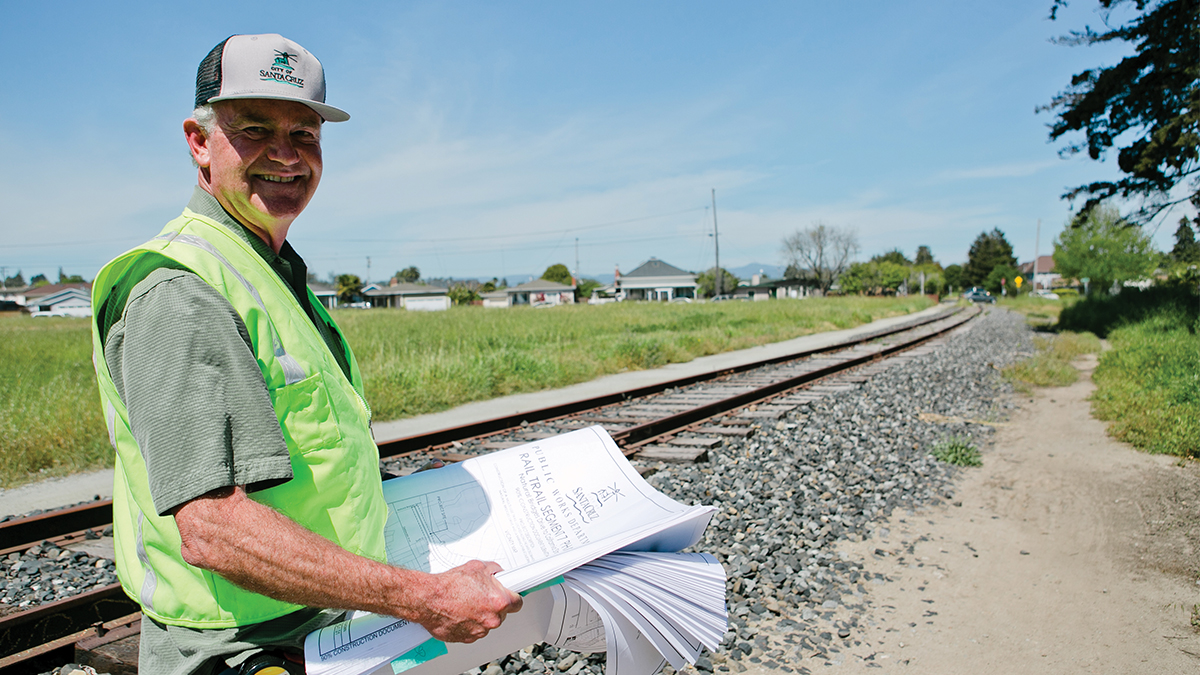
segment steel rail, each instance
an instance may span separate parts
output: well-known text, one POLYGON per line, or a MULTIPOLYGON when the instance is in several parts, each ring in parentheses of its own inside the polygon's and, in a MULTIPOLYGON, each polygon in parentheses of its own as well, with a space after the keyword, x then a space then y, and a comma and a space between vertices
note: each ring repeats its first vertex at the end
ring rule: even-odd
POLYGON ((952 311, 946 312, 821 347, 753 362, 716 371, 694 375, 633 389, 453 427, 378 443, 381 458, 394 457, 445 445, 465 439, 492 434, 520 426, 523 422, 532 423, 550 420, 659 393, 670 389, 683 387, 729 375, 843 349, 893 335, 945 319, 964 310, 957 308, 952 311))
POLYGON ((633 446, 649 439, 680 430, 695 423, 756 402, 813 381, 818 380, 915 347, 957 328, 976 316, 972 314, 952 324, 918 338, 886 347, 879 350, 822 367, 768 384, 749 391, 660 418, 611 434, 618 446, 625 447, 633 446))
MULTIPOLYGON (((35 673, 28 664, 43 663, 47 657, 60 658, 77 640, 94 635, 96 626, 138 611, 137 605, 125 595, 118 583, 0 618, 0 675, 35 673)), ((962 312, 956 310, 824 347, 628 391, 441 431, 392 441, 408 448, 385 456, 394 456, 436 447, 467 438, 483 436, 520 426, 522 421, 541 421, 559 418, 762 367, 845 349, 949 319, 962 312)), ((682 430, 698 422, 762 400, 797 387, 907 350, 954 330, 978 314, 974 312, 926 334, 789 377, 720 400, 614 432, 612 437, 631 455, 641 443, 682 430)), ((111 500, 107 500, 0 524, 0 545, 31 532, 36 533, 35 542, 48 538, 47 524, 57 522, 83 523, 90 529, 109 524, 98 514, 111 513, 111 500)), ((18 551, 23 544, 9 549, 18 551)))
MULTIPOLYGON (((942 320, 963 310, 957 307, 954 311, 940 313, 824 346, 803 351, 615 393, 567 403, 378 443, 381 459, 409 454, 470 438, 496 433, 519 426, 524 422, 533 423, 557 418, 660 393, 669 389, 683 387, 729 375, 843 349, 907 331, 942 320)), ((24 550, 41 541, 87 530, 105 527, 112 522, 112 500, 102 500, 0 523, 0 553, 24 550)))
POLYGON ((60 638, 86 629, 91 626, 118 618, 140 610, 137 603, 127 597, 118 584, 112 584, 61 600, 21 611, 0 618, 0 657, 8 657, 54 641, 60 638))

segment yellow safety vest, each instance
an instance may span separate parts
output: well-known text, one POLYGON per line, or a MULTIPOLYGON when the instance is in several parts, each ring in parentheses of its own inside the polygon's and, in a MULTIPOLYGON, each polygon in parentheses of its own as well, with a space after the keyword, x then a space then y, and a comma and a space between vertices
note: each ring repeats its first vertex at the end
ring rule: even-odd
MULTIPOLYGON (((290 289, 249 244, 223 225, 188 210, 167 225, 159 236, 111 261, 93 283, 93 305, 97 316, 122 276, 146 253, 159 253, 187 267, 227 299, 244 321, 287 445, 294 477, 282 485, 251 493, 251 497, 352 552, 382 561, 386 558, 383 535, 387 508, 382 496, 378 452, 369 428, 370 417, 357 364, 347 345, 351 376, 348 380, 290 289)), ((94 363, 111 442, 117 451, 113 504, 117 570, 125 592, 140 603, 144 613, 162 623, 197 628, 225 628, 261 622, 296 611, 299 606, 245 590, 215 574, 187 564, 182 558, 180 535, 173 517, 157 515, 149 489, 146 467, 131 429, 128 414, 108 371, 97 325, 93 322, 94 363)), ((310 291, 309 300, 322 319, 333 323, 310 291)))

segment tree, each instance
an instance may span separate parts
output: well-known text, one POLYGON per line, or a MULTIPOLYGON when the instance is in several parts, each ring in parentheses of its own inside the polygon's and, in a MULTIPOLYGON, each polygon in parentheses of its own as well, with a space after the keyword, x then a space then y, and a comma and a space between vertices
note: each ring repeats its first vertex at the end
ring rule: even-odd
POLYGON ((994 228, 991 232, 980 233, 970 248, 967 265, 963 268, 962 285, 981 286, 993 269, 999 265, 1015 266, 1018 262, 1012 253, 1012 247, 998 228, 994 228))
MULTIPOLYGON (((1200 165, 1197 147, 1200 131, 1200 23, 1195 0, 1098 0, 1106 20, 1112 8, 1132 2, 1139 14, 1126 24, 1095 31, 1089 26, 1057 39, 1058 43, 1073 46, 1123 41, 1134 45, 1135 53, 1112 66, 1086 70, 1072 77, 1069 87, 1037 111, 1052 111, 1058 115, 1050 128, 1052 142, 1071 132, 1083 132, 1086 140, 1064 146, 1059 155, 1069 156, 1083 152, 1096 161, 1118 143, 1117 164, 1124 177, 1115 181, 1098 181, 1070 189, 1063 197, 1070 199, 1087 195, 1081 214, 1096 208, 1106 197, 1141 197, 1143 206, 1131 215, 1131 223, 1145 223, 1166 208, 1189 199, 1200 208, 1200 165), (1189 195, 1172 200, 1170 191, 1180 183, 1188 186, 1189 195)), ((1067 0, 1053 0, 1050 19, 1067 0)))
POLYGON ((818 222, 803 230, 799 230, 784 238, 782 245, 783 251, 789 265, 794 271, 807 270, 808 276, 814 279, 823 295, 827 291, 848 267, 851 259, 859 250, 856 233, 851 229, 841 229, 818 222))
POLYGON ((875 260, 865 263, 853 263, 839 279, 839 286, 843 292, 875 295, 894 294, 908 276, 908 267, 888 260, 875 260))
POLYGON ((1200 263, 1200 244, 1196 241, 1194 232, 1187 218, 1181 218, 1175 236, 1176 242, 1169 256, 1174 262, 1187 264, 1200 263))
POLYGON ((26 283, 21 270, 19 270, 15 275, 5 278, 3 282, 4 287, 13 287, 15 288, 24 287, 26 283))
POLYGON ((341 302, 349 303, 358 301, 361 296, 361 292, 363 287, 363 283, 358 275, 350 274, 337 275, 335 282, 335 289, 341 302))
POLYGON ((58 272, 58 284, 84 283, 84 278, 80 275, 65 275, 63 269, 60 265, 58 272))
POLYGON ((467 284, 463 283, 459 283, 451 286, 448 290, 447 294, 454 305, 469 305, 474 301, 480 299, 480 295, 467 284))
POLYGON ((1029 292, 1031 285, 1023 283, 1019 290, 1014 279, 1021 274, 1017 268, 1010 265, 998 265, 992 269, 981 285, 991 293, 1008 297, 1013 297, 1021 291, 1029 292))
POLYGON ((579 280, 577 288, 577 297, 584 299, 589 298, 594 290, 601 287, 603 284, 594 279, 588 278, 584 278, 579 280))
POLYGON ((44 274, 37 274, 30 279, 30 285, 35 286, 35 287, 49 285, 49 281, 44 274))
POLYGON ((939 265, 933 258, 930 248, 924 245, 918 246, 914 262, 916 266, 929 265, 939 265))
POLYGON ((962 289, 964 286, 963 277, 964 271, 961 265, 953 264, 946 267, 944 271, 944 278, 947 286, 953 289, 962 289))
POLYGON ((563 264, 553 264, 547 268, 541 277, 544 280, 551 281, 567 285, 572 285, 572 276, 568 268, 563 264))
MULTIPOLYGON (((697 282, 699 285, 699 291, 702 297, 710 298, 714 296, 716 291, 716 279, 715 268, 711 268, 701 273, 697 276, 697 282)), ((720 268, 721 276, 721 283, 722 295, 730 295, 737 286, 739 281, 737 277, 724 268, 720 268)))
POLYGON ((478 292, 485 293, 489 293, 494 291, 497 289, 498 279, 494 278, 491 280, 483 283, 480 287, 478 292))
POLYGON ((411 283, 415 283, 420 280, 421 276, 420 270, 415 266, 410 266, 396 272, 395 278, 402 282, 411 283))
POLYGON ((1142 278, 1153 272, 1158 257, 1149 238, 1140 227, 1123 219, 1115 207, 1101 206, 1088 213, 1085 217, 1074 219, 1079 223, 1068 227, 1055 238, 1053 256, 1056 271, 1064 277, 1089 280, 1089 288, 1105 291, 1115 283, 1142 278))
POLYGON ((894 249, 872 257, 871 262, 886 262, 898 265, 905 266, 912 265, 912 262, 904 255, 900 249, 894 247, 894 249))

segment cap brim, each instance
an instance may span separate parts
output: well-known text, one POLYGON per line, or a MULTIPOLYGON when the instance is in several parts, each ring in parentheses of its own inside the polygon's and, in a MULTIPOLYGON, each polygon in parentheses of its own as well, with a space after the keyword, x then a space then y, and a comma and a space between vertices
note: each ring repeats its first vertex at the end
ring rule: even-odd
POLYGON ((300 98, 281 96, 275 96, 268 94, 251 93, 226 96, 220 96, 209 99, 208 103, 212 103, 227 100, 262 99, 289 101, 298 103, 309 107, 319 114, 326 122, 342 122, 350 119, 350 115, 341 109, 325 104, 300 98))

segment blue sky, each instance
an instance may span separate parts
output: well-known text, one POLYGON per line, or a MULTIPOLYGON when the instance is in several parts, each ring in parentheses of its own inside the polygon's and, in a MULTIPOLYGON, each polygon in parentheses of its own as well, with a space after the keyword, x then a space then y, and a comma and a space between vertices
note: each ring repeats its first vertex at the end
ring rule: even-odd
MULTIPOLYGON (((282 32, 315 53, 326 66, 329 102, 351 112, 352 120, 324 129, 325 172, 318 194, 288 236, 316 274, 351 272, 381 280, 411 264, 428 277, 486 278, 539 273, 560 262, 588 277, 630 270, 652 256, 693 271, 713 265, 711 190, 716 190, 722 266, 782 263, 782 237, 817 221, 858 231, 862 258, 897 247, 910 256, 925 244, 943 264, 962 263, 975 236, 996 226, 1005 233, 1022 261, 1033 257, 1037 219, 1042 219, 1041 254, 1071 213, 1060 196, 1069 186, 1117 175, 1114 163, 1060 158, 1046 135, 1049 114, 1034 114, 1081 69, 1117 62, 1126 46, 1068 47, 1051 44, 1049 38, 1102 20, 1091 1, 1075 0, 1056 22, 1047 21, 1050 0, 891 2, 589 2, 167 3, 30 3, 0 0, 0 62, 6 63, 0 129, 0 267, 55 278, 59 267, 90 279, 107 259, 155 234, 186 202, 196 181, 180 128, 193 103, 195 68, 211 47, 232 33, 282 32)), ((1158 247, 1170 248, 1177 212, 1154 232, 1158 247)))

